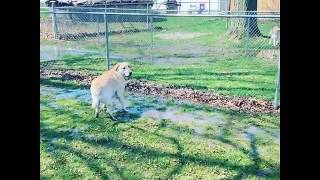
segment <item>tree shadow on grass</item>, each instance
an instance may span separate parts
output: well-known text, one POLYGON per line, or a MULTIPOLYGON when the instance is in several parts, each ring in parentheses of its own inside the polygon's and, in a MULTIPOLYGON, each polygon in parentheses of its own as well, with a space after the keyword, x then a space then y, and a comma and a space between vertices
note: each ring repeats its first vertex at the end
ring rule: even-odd
POLYGON ((247 155, 249 155, 250 158, 254 163, 248 166, 247 167, 247 171, 240 171, 237 173, 239 174, 232 178, 235 179, 243 179, 244 176, 251 175, 255 175, 261 177, 267 177, 265 176, 272 177, 278 177, 279 173, 276 171, 270 172, 272 173, 267 174, 260 169, 261 164, 265 164, 269 167, 273 167, 273 169, 278 168, 278 167, 267 161, 262 159, 259 157, 259 153, 257 149, 257 144, 255 135, 249 132, 245 132, 250 142, 250 150, 248 150, 240 145, 235 143, 228 139, 230 129, 233 129, 232 124, 229 120, 223 127, 220 135, 207 135, 209 134, 204 135, 204 137, 215 140, 218 140, 226 144, 230 145, 236 149, 240 150, 242 152, 247 155))
MULTIPOLYGON (((149 158, 165 157, 178 159, 178 163, 173 168, 167 175, 167 178, 171 178, 175 175, 180 173, 183 167, 189 162, 205 166, 217 166, 222 168, 235 170, 239 173, 233 179, 240 179, 244 176, 251 175, 259 176, 261 173, 260 166, 262 163, 274 168, 278 168, 273 164, 261 159, 257 153, 255 137, 252 137, 250 142, 251 146, 251 151, 244 148, 239 145, 234 143, 227 138, 230 129, 232 129, 232 125, 229 121, 222 129, 222 133, 218 136, 208 135, 204 136, 207 138, 218 140, 235 148, 240 150, 245 154, 249 155, 254 163, 246 166, 237 165, 229 161, 204 157, 183 154, 184 148, 177 138, 163 135, 157 132, 161 127, 158 128, 155 132, 151 132, 138 127, 132 126, 130 127, 151 135, 155 135, 161 138, 169 140, 172 144, 176 146, 177 152, 175 153, 166 152, 155 149, 138 146, 125 143, 118 139, 119 134, 116 130, 111 132, 114 137, 106 138, 101 138, 91 139, 86 137, 83 133, 79 132, 79 140, 95 146, 97 145, 109 148, 120 149, 129 153, 133 156, 140 155, 149 158)), ((68 141, 74 140, 69 131, 57 131, 49 127, 46 122, 41 122, 41 127, 40 131, 41 137, 47 139, 58 138, 62 138, 68 141)), ((82 152, 74 149, 65 145, 61 146, 54 145, 56 148, 63 149, 71 153, 76 155, 85 161, 92 171, 96 171, 96 173, 108 179, 108 175, 101 173, 101 167, 97 163, 82 152)), ((89 121, 82 121, 83 117, 73 113, 69 110, 61 108, 53 110, 58 114, 68 114, 72 119, 79 120, 80 123, 89 123, 89 121)), ((110 160, 110 165, 119 176, 125 178, 122 171, 110 160)), ((127 123, 124 121, 120 122, 115 122, 111 123, 111 129, 116 128, 121 123, 127 123)), ((277 177, 279 173, 276 170, 266 175, 269 177, 277 177)), ((100 124, 95 125, 103 128, 107 125, 100 120, 100 124)), ((132 118, 135 120, 141 117, 138 115, 132 118)), ((173 130, 178 131, 177 129, 172 128, 173 130)), ((95 123, 99 123, 98 119, 95 123)), ((182 133, 180 131, 176 133, 182 133)))
MULTIPOLYGON (((162 138, 170 140, 174 144, 176 145, 178 152, 176 153, 165 152, 154 149, 147 148, 128 144, 124 143, 117 139, 111 138, 102 138, 94 140, 89 139, 84 136, 81 136, 81 141, 90 144, 103 146, 107 148, 115 148, 123 150, 128 152, 134 155, 143 153, 143 155, 149 158, 166 157, 178 159, 179 163, 174 168, 167 176, 169 178, 176 174, 178 174, 187 162, 192 162, 201 165, 218 166, 223 168, 232 169, 238 172, 238 180, 244 175, 255 175, 259 174, 259 168, 258 166, 260 162, 268 164, 268 163, 258 157, 253 157, 255 163, 252 165, 244 166, 236 165, 231 162, 228 162, 224 160, 221 160, 204 157, 200 157, 192 155, 186 155, 182 154, 183 148, 182 146, 176 138, 164 136, 157 133, 152 133, 140 128, 132 127, 139 130, 149 134, 153 134, 162 138)), ((71 142, 73 139, 72 137, 68 136, 68 132, 58 132, 54 130, 46 128, 47 129, 42 129, 41 133, 44 138, 49 135, 52 137, 46 137, 49 138, 56 137, 63 138, 71 142)), ((227 143, 237 148, 240 146, 234 144, 228 140, 222 137, 218 137, 217 139, 224 143, 227 143)), ((243 148, 240 148, 246 155, 251 153, 243 148)), ((252 142, 252 148, 255 148, 254 142, 252 142)), ((269 177, 272 173, 268 175, 269 177)), ((272 164, 269 165, 273 166, 272 164)))
MULTIPOLYGON (((91 156, 85 153, 66 145, 60 144, 55 144, 48 142, 49 145, 55 147, 55 149, 58 149, 72 154, 75 155, 82 160, 90 170, 95 174, 99 175, 102 179, 106 179, 107 180, 111 178, 106 174, 101 166, 95 161, 96 159, 96 157, 91 155, 91 156)), ((56 153, 54 156, 58 156, 56 153)), ((116 171, 117 173, 122 174, 117 171, 116 171)), ((62 137, 60 136, 59 136, 57 137, 62 137)))
POLYGON ((68 81, 64 82, 59 80, 61 79, 57 78, 48 78, 50 79, 42 78, 40 76, 40 82, 42 85, 46 85, 56 87, 60 87, 72 89, 82 88, 86 88, 90 87, 82 84, 81 85, 79 84, 73 83, 75 82, 68 81), (53 81, 56 80, 58 81, 53 81))

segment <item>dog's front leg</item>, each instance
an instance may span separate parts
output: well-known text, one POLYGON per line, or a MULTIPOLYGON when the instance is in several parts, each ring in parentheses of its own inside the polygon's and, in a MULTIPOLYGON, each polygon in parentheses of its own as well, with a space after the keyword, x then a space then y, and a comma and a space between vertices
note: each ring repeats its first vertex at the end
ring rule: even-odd
POLYGON ((124 90, 123 90, 119 92, 117 92, 117 93, 119 100, 122 106, 124 111, 127 112, 129 111, 127 109, 128 103, 124 96, 124 90))
POLYGON ((128 112, 127 108, 127 104, 128 104, 126 100, 122 95, 121 97, 120 95, 119 100, 122 106, 124 111, 127 112, 128 112))

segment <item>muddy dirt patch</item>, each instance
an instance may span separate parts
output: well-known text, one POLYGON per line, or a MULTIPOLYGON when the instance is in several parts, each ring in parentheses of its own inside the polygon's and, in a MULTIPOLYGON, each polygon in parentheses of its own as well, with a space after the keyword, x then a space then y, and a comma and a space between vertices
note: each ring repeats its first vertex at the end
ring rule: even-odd
MULTIPOLYGON (((204 104, 209 105, 214 107, 218 107, 225 108, 240 112, 257 113, 278 113, 273 107, 272 101, 262 100, 257 100, 252 98, 238 97, 230 97, 207 92, 205 92, 188 88, 180 88, 173 86, 167 86, 159 85, 149 81, 143 80, 135 80, 134 79, 127 81, 126 87, 129 92, 134 94, 160 96, 173 98, 177 100, 187 100, 196 103, 204 104)), ((91 82, 97 75, 67 70, 49 70, 45 69, 40 71, 40 76, 44 79, 60 79, 63 81, 70 80, 74 80, 80 85, 87 87, 89 87, 91 82)))

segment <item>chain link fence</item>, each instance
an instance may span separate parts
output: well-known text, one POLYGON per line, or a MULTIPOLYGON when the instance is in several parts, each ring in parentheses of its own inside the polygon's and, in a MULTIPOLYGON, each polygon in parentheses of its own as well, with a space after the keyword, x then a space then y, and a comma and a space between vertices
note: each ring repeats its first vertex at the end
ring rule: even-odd
MULTIPOLYGON (((272 29, 280 26, 280 17, 278 13, 273 14, 260 12, 216 12, 193 15, 191 12, 178 14, 172 13, 164 13, 163 10, 148 9, 108 8, 94 7, 90 8, 86 7, 57 7, 55 8, 47 8, 47 11, 41 11, 40 24, 41 59, 43 60, 58 59, 64 56, 77 54, 82 55, 90 55, 103 58, 106 58, 108 66, 113 62, 120 61, 137 61, 141 63, 147 63, 158 64, 164 67, 169 67, 174 65, 208 63, 208 62, 220 59, 230 60, 241 57, 254 57, 264 59, 276 63, 280 58, 280 39, 276 39, 278 43, 273 43, 272 29), (51 52, 51 58, 46 50, 52 49, 53 44, 58 52, 51 52)), ((275 100, 277 106, 279 105, 278 88, 275 100)))
MULTIPOLYGON (((158 12, 150 10, 140 10, 110 9, 97 8, 93 9, 87 8, 59 8, 54 9, 55 15, 40 16, 40 38, 47 40, 77 41, 77 44, 83 44, 101 51, 105 48, 105 33, 106 27, 103 12, 109 13, 105 16, 109 27, 108 31, 111 59, 119 59, 127 60, 129 56, 132 59, 143 59, 162 60, 165 58, 183 58, 185 59, 206 57, 227 58, 232 58, 236 56, 254 56, 262 58, 273 59, 273 56, 278 54, 279 45, 274 46, 270 41, 272 27, 280 26, 280 19, 276 17, 254 18, 256 17, 232 17, 233 13, 225 13, 224 17, 214 16, 164 16, 162 13, 157 15, 158 12)), ((237 16, 252 15, 248 13, 237 13, 237 16)))

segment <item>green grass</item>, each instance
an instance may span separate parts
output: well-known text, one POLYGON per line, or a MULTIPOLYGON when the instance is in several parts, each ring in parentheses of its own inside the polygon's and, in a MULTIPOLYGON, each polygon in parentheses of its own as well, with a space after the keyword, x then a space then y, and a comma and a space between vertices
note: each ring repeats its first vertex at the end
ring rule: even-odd
MULTIPOLYGON (((177 105, 174 101, 166 101, 165 106, 156 108, 160 111, 165 111, 169 108, 177 108, 180 114, 187 113, 202 112, 208 115, 221 115, 223 124, 215 124, 203 126, 185 121, 177 123, 169 119, 144 118, 137 116, 130 116, 128 121, 113 122, 102 112, 100 118, 94 118, 94 113, 89 104, 77 98, 57 98, 59 93, 40 94, 40 109, 40 169, 41 179, 221 179, 279 179, 280 173, 280 145, 269 138, 257 135, 251 142, 241 134, 252 126, 266 130, 271 129, 279 129, 280 124, 279 115, 251 115, 244 113, 237 113, 223 109, 216 109, 211 107, 188 104, 177 105), (203 134, 197 134, 198 127, 205 128, 203 134), (75 136, 71 136, 73 128, 79 131, 75 136), (264 171, 268 171, 266 177, 260 176, 264 171), (260 154, 252 154, 251 151, 258 151, 260 154)), ((250 97, 261 99, 273 100, 275 83, 276 65, 265 60, 253 57, 244 57, 240 56, 245 44, 241 41, 230 40, 225 34, 227 29, 226 20, 222 19, 171 17, 167 21, 154 23, 154 26, 163 27, 164 31, 154 32, 154 54, 155 62, 137 61, 132 62, 134 79, 145 79, 160 84, 192 88, 231 96, 250 97), (185 33, 201 32, 206 34, 191 39, 183 40, 163 40, 157 35, 176 33, 185 33), (162 58, 176 58, 177 65, 167 63, 159 64, 155 61, 162 58), (238 53, 229 55, 230 51, 238 53)), ((151 42, 151 35, 148 31, 121 35, 113 35, 109 38, 111 46, 111 55, 121 55, 131 57, 149 57, 147 49, 151 42)), ((88 73, 100 74, 106 70, 105 60, 88 56, 75 56, 71 55, 54 62, 40 62, 40 68, 81 71, 88 73)), ((52 45, 66 47, 82 47, 89 49, 103 50, 103 45, 95 40, 75 41, 53 41, 40 39, 41 45, 52 45)), ((56 79, 41 79, 41 86, 57 87, 68 89, 61 94, 68 94, 67 90, 83 88, 74 81, 63 81, 56 79)), ((270 49, 270 45, 265 45, 266 39, 258 38, 251 41, 250 48, 260 46, 264 49, 270 49)), ((267 35, 275 22, 259 22, 259 27, 262 33, 267 35)), ((143 97, 144 105, 134 102, 131 106, 137 107, 158 104, 151 98, 143 97)), ((116 30, 120 28, 119 24, 110 25, 111 30, 116 30)), ((145 28, 140 23, 138 28, 145 28)), ((44 12, 41 17, 45 16, 44 12)))
MULTIPOLYGON (((40 18, 48 18, 49 17, 49 13, 47 12, 40 12, 40 18)), ((47 9, 42 10, 45 11, 47 9)))
MULTIPOLYGON (((179 179, 189 178, 194 179, 240 179, 240 177, 247 177, 247 179, 279 179, 279 145, 266 137, 256 137, 254 142, 249 142, 239 134, 252 125, 264 129, 273 128, 279 128, 279 116, 261 115, 251 115, 206 107, 187 104, 180 105, 180 113, 188 113, 203 111, 209 114, 223 114, 224 125, 213 125, 207 126, 204 135, 196 136, 194 128, 199 125, 192 123, 177 124, 168 119, 161 120, 135 117, 129 122, 112 122, 103 112, 100 118, 95 120, 93 111, 87 103, 72 98, 62 99, 56 99, 57 94, 52 93, 40 96, 42 108, 40 112, 41 120, 41 144, 40 148, 41 170, 42 179, 148 179, 166 179, 170 178, 179 179), (79 137, 69 137, 73 128, 81 129, 79 137), (263 170, 270 173, 264 178, 258 176, 263 170), (256 156, 251 154, 252 149, 258 150, 260 154, 256 156), (90 128, 81 130, 85 125, 90 128)), ((75 89, 79 87, 75 82, 63 82, 56 80, 48 80, 40 83, 58 87, 75 89)), ((165 108, 159 108, 161 111, 176 105, 173 101, 167 101, 165 108)), ((145 105, 157 103, 144 98, 145 105)), ((72 68, 80 70, 82 66, 73 66, 72 68)), ((103 69, 101 65, 97 69, 103 69)), ((67 63, 62 61, 58 63, 67 63)))
POLYGON ((48 17, 49 16, 48 11, 49 7, 46 7, 45 3, 40 2, 40 11, 47 11, 45 12, 40 12, 40 17, 48 17))
POLYGON ((134 66, 135 68, 134 78, 141 79, 145 79, 163 84, 175 85, 179 87, 187 87, 233 96, 241 96, 254 97, 264 99, 272 99, 274 92, 274 84, 276 69, 276 67, 266 63, 262 62, 258 59, 252 58, 241 58, 230 61, 223 61, 223 60, 210 63, 196 64, 175 66, 168 68, 163 68, 162 66, 148 65, 134 66))
MULTIPOLYGON (((40 169, 41 179, 240 179, 245 176, 249 179, 279 179, 279 167, 280 163, 279 152, 279 144, 268 138, 256 136, 255 141, 249 141, 240 134, 250 126, 256 126, 263 129, 274 128, 279 128, 279 116, 259 115, 250 115, 215 109, 204 106, 196 106, 188 104, 183 104, 179 106, 181 112, 190 113, 197 111, 202 111, 208 114, 222 114, 224 125, 209 125, 203 135, 195 135, 195 124, 180 124, 169 120, 161 120, 135 117, 128 122, 120 122, 111 121, 103 112, 99 119, 94 118, 94 113, 89 104, 73 98, 56 99, 57 93, 41 94, 40 129, 40 169), (262 171, 269 171, 266 177, 259 177, 262 171), (72 129, 79 129, 78 133, 71 137, 72 129), (259 155, 250 154, 251 150, 257 150, 259 155)), ((153 101, 146 98, 144 102, 152 105, 153 101)), ((173 103, 168 102, 166 107, 177 106, 173 103)), ((59 88, 64 88, 60 83, 59 88)))
MULTIPOLYGON (((166 21, 158 22, 154 22, 153 27, 163 27, 162 31, 153 31, 154 39, 153 39, 155 46, 173 46, 186 43, 191 45, 198 46, 217 47, 217 46, 225 48, 245 48, 244 39, 240 41, 231 40, 227 34, 226 36, 228 22, 225 18, 189 17, 167 17, 166 21), (175 33, 177 32, 182 33, 191 33, 198 32, 205 33, 204 35, 191 39, 186 40, 172 41, 159 38, 157 35, 175 33)), ((151 32, 129 32, 121 35, 115 34, 108 39, 113 46, 110 48, 116 48, 119 46, 130 49, 133 45, 142 46, 151 44, 151 32)), ((75 26, 69 23, 64 29, 68 28, 68 33, 75 31, 79 34, 79 29, 83 30, 80 32, 86 32, 86 27, 88 32, 96 32, 96 23, 86 23, 78 24, 75 26)), ((268 39, 261 37, 250 40, 251 48, 255 45, 262 46, 261 48, 267 49, 272 47, 267 43, 268 39)), ((271 27, 280 23, 272 21, 263 22, 259 22, 260 31, 265 35, 269 34, 271 27)), ((118 23, 110 23, 109 31, 126 30, 118 23)), ((136 29, 145 30, 146 28, 146 24, 137 22, 132 24, 136 29)), ((88 41, 89 46, 94 42, 88 41)), ((120 51, 125 54, 129 53, 125 51, 120 51)), ((103 27, 103 23, 100 23, 100 27, 103 27)), ((127 23, 123 23, 127 26, 130 25, 127 23)), ((62 22, 60 25, 65 26, 62 22)))
MULTIPOLYGON (((150 63, 134 62, 132 63, 133 69, 133 79, 145 79, 159 84, 170 85, 174 85, 178 87, 187 87, 230 96, 247 97, 253 97, 259 99, 273 100, 275 89, 276 65, 257 58, 242 58, 240 57, 232 60, 223 60, 208 58, 208 60, 198 63, 188 64, 174 65, 167 64, 163 65, 158 65, 150 63)), ((41 62, 41 66, 51 69, 67 69, 99 74, 103 72, 106 68, 104 59, 71 56, 62 60, 54 62, 41 62)))

